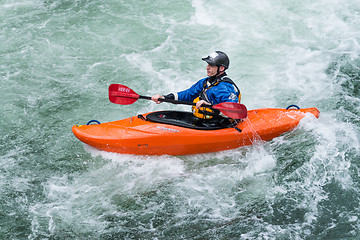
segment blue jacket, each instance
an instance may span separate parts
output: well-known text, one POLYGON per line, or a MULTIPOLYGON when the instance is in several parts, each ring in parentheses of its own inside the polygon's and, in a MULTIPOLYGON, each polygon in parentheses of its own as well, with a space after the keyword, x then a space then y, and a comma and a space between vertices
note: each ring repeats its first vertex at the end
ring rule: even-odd
MULTIPOLYGON (((224 102, 240 102, 238 97, 240 93, 236 87, 232 83, 224 81, 220 81, 218 84, 210 88, 205 91, 205 100, 203 97, 202 99, 214 105, 224 102)), ((205 82, 210 78, 207 77, 200 80, 188 89, 177 93, 177 99, 181 101, 189 101, 191 102, 198 97, 199 97, 204 87, 205 82)))

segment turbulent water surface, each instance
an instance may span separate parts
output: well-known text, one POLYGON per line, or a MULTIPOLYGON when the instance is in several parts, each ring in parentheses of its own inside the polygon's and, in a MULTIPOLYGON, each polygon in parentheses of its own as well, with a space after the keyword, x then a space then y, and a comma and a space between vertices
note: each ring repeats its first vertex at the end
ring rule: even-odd
POLYGON ((0 97, 1 101, 0 148, 0 239, 307 239, 360 239, 360 145, 360 2, 356 0, 266 0, 186 1, 144 0, 133 1, 115 0, 95 1, 73 0, 1 0, 0 5, 0 97), (231 62, 228 74, 242 90, 242 102, 250 109, 269 107, 285 107, 293 103, 303 107, 316 107, 322 112, 319 120, 307 116, 295 130, 269 142, 257 142, 252 146, 216 153, 177 157, 167 156, 135 156, 101 152, 84 145, 71 134, 72 124, 83 124, 92 119, 107 122, 155 110, 174 109, 187 110, 189 107, 140 101, 128 106, 111 104, 107 98, 107 89, 110 83, 123 83, 142 95, 171 92, 184 89, 206 75, 205 63, 200 59, 215 50, 222 50, 228 54, 231 62))

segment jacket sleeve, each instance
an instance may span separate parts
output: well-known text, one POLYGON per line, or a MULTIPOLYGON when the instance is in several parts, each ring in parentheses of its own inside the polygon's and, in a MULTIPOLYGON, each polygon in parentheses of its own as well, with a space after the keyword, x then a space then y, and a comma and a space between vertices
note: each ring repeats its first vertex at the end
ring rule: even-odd
POLYGON ((196 98, 198 97, 201 92, 203 88, 203 85, 207 78, 205 78, 200 80, 189 88, 189 89, 182 91, 178 92, 175 97, 176 98, 177 96, 177 100, 183 101, 187 101, 191 102, 196 98))

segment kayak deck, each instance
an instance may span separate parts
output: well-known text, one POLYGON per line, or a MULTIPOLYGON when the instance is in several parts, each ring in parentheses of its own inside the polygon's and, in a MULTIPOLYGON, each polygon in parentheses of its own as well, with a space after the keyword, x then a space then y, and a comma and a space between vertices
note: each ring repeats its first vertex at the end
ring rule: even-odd
POLYGON ((100 150, 127 154, 150 155, 183 155, 204 153, 221 151, 229 149, 234 149, 243 146, 250 145, 256 140, 261 140, 268 141, 278 136, 295 128, 303 117, 308 113, 312 114, 316 117, 319 117, 319 111, 315 108, 311 108, 296 110, 292 109, 288 110, 284 109, 267 108, 248 111, 248 117, 234 127, 211 130, 203 130, 187 128, 168 124, 146 121, 146 117, 149 113, 120 120, 96 125, 74 125, 72 128, 74 135, 81 141, 100 150))
POLYGON ((217 119, 203 120, 198 118, 194 116, 192 112, 176 111, 156 111, 158 112, 153 112, 146 115, 146 120, 153 122, 161 123, 166 124, 178 126, 188 128, 200 130, 213 130, 227 128, 231 126, 230 121, 226 118, 219 118, 222 120, 217 119))

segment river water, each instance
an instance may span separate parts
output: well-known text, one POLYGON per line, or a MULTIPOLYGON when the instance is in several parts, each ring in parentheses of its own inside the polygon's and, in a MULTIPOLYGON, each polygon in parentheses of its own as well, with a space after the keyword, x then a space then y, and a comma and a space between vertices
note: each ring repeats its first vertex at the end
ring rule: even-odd
POLYGON ((275 0, 208 1, 122 0, 89 1, 79 0, 1 0, 0 5, 0 103, 1 115, 0 134, 0 239, 360 239, 360 145, 360 2, 353 0, 315 0, 311 1, 275 0), (319 120, 307 116, 295 130, 269 142, 257 142, 252 146, 216 153, 187 156, 135 156, 101 152, 79 142, 70 131, 73 124, 84 124, 93 118, 103 122, 112 121, 155 110, 175 109, 188 110, 187 106, 177 106, 141 100, 129 106, 114 105, 107 100, 107 89, 110 83, 125 84, 141 95, 164 94, 184 89, 206 75, 205 63, 200 59, 216 49, 227 53, 231 61, 228 74, 242 90, 242 102, 250 109, 287 106, 293 104, 303 107, 317 107, 321 113, 319 120))

